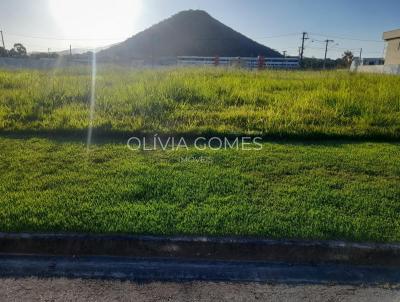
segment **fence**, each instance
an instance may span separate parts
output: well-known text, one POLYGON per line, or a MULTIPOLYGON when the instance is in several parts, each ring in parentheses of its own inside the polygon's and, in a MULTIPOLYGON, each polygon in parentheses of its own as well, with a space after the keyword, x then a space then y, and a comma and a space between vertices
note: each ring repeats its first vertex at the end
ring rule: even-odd
MULTIPOLYGON (((130 64, 124 62, 124 66, 135 67, 146 67, 154 65, 155 67, 170 66, 177 64, 183 66, 209 65, 210 66, 233 66, 253 69, 256 68, 279 69, 295 69, 299 68, 299 58, 274 58, 252 57, 211 57, 189 56, 180 56, 176 58, 159 58, 151 62, 146 62, 146 60, 138 60, 130 62, 130 64)), ((70 60, 67 58, 61 57, 57 59, 47 58, 38 59, 28 58, 0 58, 0 68, 13 69, 27 68, 34 69, 46 69, 61 68, 70 66, 87 65, 91 62, 89 59, 75 60, 70 60)))
POLYGON ((86 64, 88 64, 88 61, 74 61, 66 59, 61 57, 57 59, 49 58, 34 59, 32 58, 18 58, 0 57, 0 68, 11 69, 46 69, 61 68, 71 66, 76 66, 86 64))
POLYGON ((249 68, 269 68, 292 69, 296 69, 300 67, 299 62, 299 58, 275 58, 253 57, 217 57, 219 56, 212 57, 190 56, 178 56, 177 59, 178 65, 190 66, 191 65, 198 65, 221 66, 233 66, 249 68))
POLYGON ((374 73, 389 74, 400 75, 400 65, 360 65, 360 60, 356 59, 352 62, 351 68, 350 66, 350 71, 354 72, 369 73, 374 73))

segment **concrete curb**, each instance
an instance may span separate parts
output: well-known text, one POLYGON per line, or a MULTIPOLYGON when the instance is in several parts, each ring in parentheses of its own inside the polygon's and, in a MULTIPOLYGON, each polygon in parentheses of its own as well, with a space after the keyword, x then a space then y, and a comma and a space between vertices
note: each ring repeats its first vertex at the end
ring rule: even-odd
POLYGON ((63 234, 0 233, 0 254, 7 255, 85 256, 110 256, 115 257, 179 259, 184 260, 203 260, 280 262, 299 264, 337 264, 400 267, 400 244, 349 243, 338 241, 311 241, 289 240, 266 240, 231 238, 183 237, 166 237, 144 236, 112 235, 63 234))
POLYGON ((161 281, 183 282, 190 281, 266 282, 292 284, 330 284, 378 285, 385 285, 392 284, 397 286, 400 282, 400 270, 396 268, 338 265, 304 265, 300 264, 294 265, 283 263, 246 262, 242 261, 229 262, 223 261, 186 261, 170 259, 134 259, 126 257, 73 257, 51 256, 0 256, 0 277, 27 278, 31 277, 48 278, 79 278, 121 280, 127 280, 144 282, 161 281))

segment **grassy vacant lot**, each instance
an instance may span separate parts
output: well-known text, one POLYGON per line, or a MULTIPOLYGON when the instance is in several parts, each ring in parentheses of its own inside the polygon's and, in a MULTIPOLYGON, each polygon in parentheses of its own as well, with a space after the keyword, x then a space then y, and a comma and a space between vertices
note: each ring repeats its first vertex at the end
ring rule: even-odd
POLYGON ((1 138, 0 146, 0 231, 71 231, 113 233, 235 235, 258 236, 273 238, 339 239, 361 241, 400 241, 400 143, 349 143, 338 141, 326 143, 264 143, 262 151, 198 151, 193 149, 174 151, 132 152, 123 144, 109 143, 94 145, 88 153, 83 143, 57 141, 37 138, 29 139, 1 138))
MULTIPOLYGON (((400 77, 383 75, 351 74, 347 72, 254 72, 218 69, 185 69, 149 71, 131 71, 113 68, 98 71, 96 86, 97 99, 94 126, 104 132, 128 132, 189 133, 244 134, 272 136, 324 137, 333 136, 400 139, 400 77)), ((23 71, 14 72, 0 71, 0 130, 15 131, 81 131, 87 129, 91 79, 89 69, 72 69, 53 72, 41 72, 23 71)))
POLYGON ((400 240, 400 77, 339 72, 256 72, 216 69, 179 69, 151 71, 131 71, 116 68, 99 70, 96 82, 95 141, 99 142, 87 150, 84 142, 65 135, 72 133, 86 134, 89 123, 89 106, 91 79, 89 69, 73 69, 49 72, 29 71, 0 71, 0 231, 64 231, 109 233, 164 234, 238 235, 274 238, 335 239, 391 242, 400 240), (130 151, 121 136, 136 132, 168 134, 260 135, 266 137, 297 137, 297 140, 275 142, 264 140, 262 151, 214 150, 197 151, 193 148, 174 151, 130 151), (103 134, 116 135, 113 142, 99 139, 103 134), (325 138, 312 142, 303 138, 325 138), (341 137, 338 141, 326 138, 341 137))

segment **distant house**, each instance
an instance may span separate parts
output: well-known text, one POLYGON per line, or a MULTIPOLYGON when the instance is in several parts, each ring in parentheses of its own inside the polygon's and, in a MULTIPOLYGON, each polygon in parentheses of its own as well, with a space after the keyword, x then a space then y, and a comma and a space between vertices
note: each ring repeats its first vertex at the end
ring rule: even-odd
POLYGON ((383 33, 383 38, 387 43, 387 47, 385 61, 385 65, 399 65, 400 63, 400 29, 389 31, 383 33))

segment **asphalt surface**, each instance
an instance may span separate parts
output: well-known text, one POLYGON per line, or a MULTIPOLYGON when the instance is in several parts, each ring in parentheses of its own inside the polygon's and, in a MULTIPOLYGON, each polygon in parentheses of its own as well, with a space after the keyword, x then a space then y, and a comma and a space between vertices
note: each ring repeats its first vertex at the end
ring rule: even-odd
POLYGON ((68 257, 13 255, 0 255, 0 301, 152 301, 330 301, 400 301, 400 271, 395 268, 353 266, 343 265, 293 265, 282 263, 236 262, 212 261, 182 261, 167 259, 142 259, 114 257, 68 257))
POLYGON ((393 284, 400 284, 400 270, 396 267, 371 267, 327 264, 315 265, 308 265, 281 263, 248 262, 242 261, 237 262, 215 261, 188 261, 168 259, 142 259, 119 257, 64 257, 17 255, 0 255, 0 276, 4 278, 9 277, 27 278, 31 277, 54 278, 72 278, 121 280, 142 281, 140 282, 153 281, 175 282, 179 281, 232 282, 269 282, 327 284, 351 284, 355 285, 366 284, 372 285, 393 284))
POLYGON ((290 285, 280 284, 201 282, 174 283, 170 282, 140 283, 131 282, 56 278, 52 279, 24 278, 1 278, 0 283, 0 301, 133 301, 137 302, 146 301, 319 301, 377 301, 381 302, 390 301, 400 301, 400 287, 385 285, 379 287, 340 285, 290 285))

